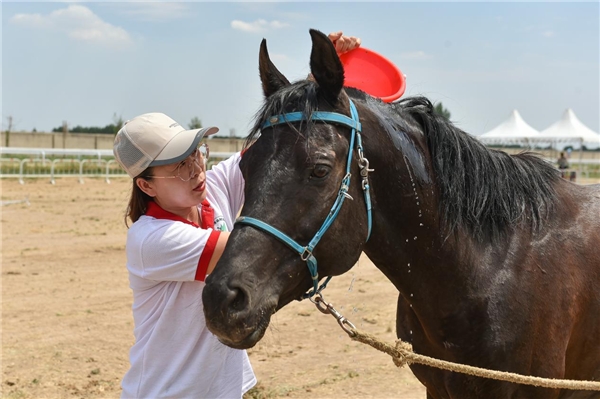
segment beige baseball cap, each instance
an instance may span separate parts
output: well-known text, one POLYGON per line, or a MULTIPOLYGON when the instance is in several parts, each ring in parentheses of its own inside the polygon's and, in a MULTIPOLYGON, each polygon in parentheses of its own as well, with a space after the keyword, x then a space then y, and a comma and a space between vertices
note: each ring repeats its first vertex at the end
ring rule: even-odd
POLYGON ((113 150, 116 159, 129 176, 133 178, 140 175, 147 167, 164 165, 182 161, 194 151, 203 137, 220 131, 215 127, 187 130, 171 118, 162 113, 148 113, 136 117, 126 122, 118 132, 115 138, 113 150))

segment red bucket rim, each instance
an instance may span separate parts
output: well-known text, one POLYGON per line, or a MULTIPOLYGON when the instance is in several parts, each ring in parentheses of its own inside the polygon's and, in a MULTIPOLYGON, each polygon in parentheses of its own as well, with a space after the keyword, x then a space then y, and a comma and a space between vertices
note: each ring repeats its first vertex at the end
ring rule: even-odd
POLYGON ((374 97, 380 98, 383 102, 391 102, 398 99, 404 94, 406 86, 405 77, 399 68, 387 58, 380 54, 364 47, 360 47, 339 56, 345 71, 345 81, 344 86, 356 88, 374 97))

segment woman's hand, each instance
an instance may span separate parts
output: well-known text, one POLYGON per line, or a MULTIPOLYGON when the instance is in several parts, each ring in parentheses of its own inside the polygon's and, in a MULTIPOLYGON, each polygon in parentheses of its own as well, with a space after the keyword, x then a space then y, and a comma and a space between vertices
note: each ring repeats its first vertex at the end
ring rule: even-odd
POLYGON ((337 32, 333 32, 328 35, 329 38, 333 43, 337 53, 340 55, 354 49, 359 47, 361 43, 361 39, 353 36, 344 36, 342 31, 337 32))

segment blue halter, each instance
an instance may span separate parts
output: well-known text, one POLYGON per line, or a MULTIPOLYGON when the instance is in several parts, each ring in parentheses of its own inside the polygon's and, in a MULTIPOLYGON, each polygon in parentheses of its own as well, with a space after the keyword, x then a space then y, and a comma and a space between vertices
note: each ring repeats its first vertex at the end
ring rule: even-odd
MULTIPOLYGON (((313 251, 317 244, 336 218, 346 197, 352 199, 348 193, 351 177, 350 170, 354 145, 356 140, 356 147, 359 157, 359 166, 361 170, 362 185, 367 211, 368 234, 367 242, 371 234, 372 219, 371 212, 370 187, 368 183, 368 172, 373 171, 368 168, 369 164, 367 159, 363 157, 363 150, 360 132, 362 128, 355 105, 350 99, 350 108, 352 119, 339 113, 315 111, 312 115, 311 120, 335 123, 350 127, 351 131, 349 150, 347 158, 346 173, 343 179, 336 199, 330 211, 323 224, 307 246, 303 246, 279 230, 255 218, 243 216, 238 218, 235 223, 249 225, 271 234, 297 252, 302 260, 306 262, 313 281, 313 290, 305 294, 302 298, 309 298, 322 291, 330 280, 330 275, 322 285, 318 286, 319 279, 316 259, 313 255, 313 251)), ((294 112, 270 117, 262 126, 263 129, 284 123, 296 122, 306 120, 306 116, 301 112, 294 112)))

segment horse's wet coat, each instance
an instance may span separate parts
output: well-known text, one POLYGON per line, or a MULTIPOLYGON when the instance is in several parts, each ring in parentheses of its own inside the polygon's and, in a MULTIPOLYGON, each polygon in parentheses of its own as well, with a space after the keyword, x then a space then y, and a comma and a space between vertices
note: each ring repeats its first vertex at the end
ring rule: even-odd
MULTIPOLYGON (((328 111, 348 115, 348 95, 356 104, 363 128, 364 153, 374 171, 370 176, 373 211, 373 233, 368 243, 365 210, 358 165, 353 162, 350 194, 355 200, 345 202, 338 217, 313 252, 319 261, 319 276, 338 275, 350 269, 363 251, 398 289, 397 336, 412 343, 416 353, 482 367, 544 377, 600 380, 600 186, 579 186, 561 179, 556 168, 530 153, 513 156, 489 149, 433 112, 431 102, 419 97, 387 105, 355 90, 343 90, 343 70, 331 43, 320 32, 312 31, 311 71, 315 79, 291 83, 271 63, 263 40, 259 62, 265 99, 240 165, 246 181, 246 202, 240 214, 267 222, 305 246, 319 227, 330 209, 345 171, 349 129, 321 122, 286 125, 261 130, 262 123, 271 116, 294 111, 328 111)), ((203 297, 208 327, 227 345, 240 348, 252 347, 263 335, 273 312, 299 297, 312 286, 307 268, 297 254, 271 236, 250 226, 235 227, 215 271, 208 277, 203 297)), ((410 367, 433 398, 598 398, 598 393, 548 390, 494 381, 414 365, 410 367)))

